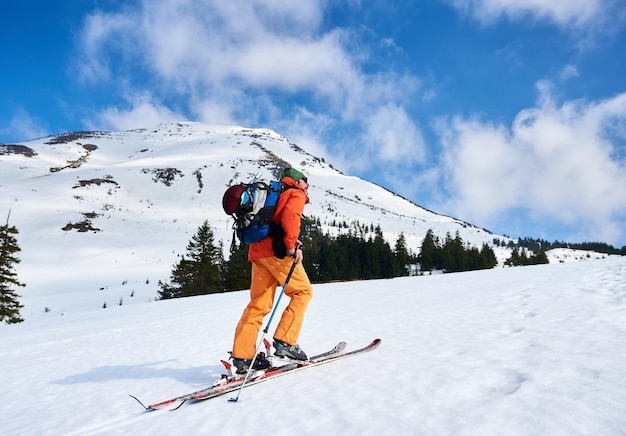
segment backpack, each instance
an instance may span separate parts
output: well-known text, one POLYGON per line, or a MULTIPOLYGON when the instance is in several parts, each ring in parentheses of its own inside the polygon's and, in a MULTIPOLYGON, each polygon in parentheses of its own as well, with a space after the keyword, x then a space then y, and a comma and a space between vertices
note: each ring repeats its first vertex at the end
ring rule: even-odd
POLYGON ((248 183, 239 183, 228 188, 224 194, 222 203, 225 213, 234 218, 233 231, 233 240, 231 244, 231 253, 236 248, 235 235, 243 245, 253 243, 272 236, 276 229, 271 221, 280 195, 284 189, 282 182, 275 180, 255 180, 248 183))

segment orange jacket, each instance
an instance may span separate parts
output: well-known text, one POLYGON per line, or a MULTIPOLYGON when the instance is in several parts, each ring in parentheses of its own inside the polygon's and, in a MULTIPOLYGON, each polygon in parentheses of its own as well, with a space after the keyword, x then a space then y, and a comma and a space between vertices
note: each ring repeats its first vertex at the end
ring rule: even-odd
MULTIPOLYGON (((280 194, 272 221, 281 223, 285 234, 284 240, 287 250, 295 249, 300 232, 300 222, 304 207, 309 202, 309 198, 302 188, 290 177, 284 177, 281 181, 286 187, 285 191, 280 194)), ((250 244, 248 256, 248 260, 255 260, 268 257, 274 257, 272 246, 272 238, 267 238, 250 244)))

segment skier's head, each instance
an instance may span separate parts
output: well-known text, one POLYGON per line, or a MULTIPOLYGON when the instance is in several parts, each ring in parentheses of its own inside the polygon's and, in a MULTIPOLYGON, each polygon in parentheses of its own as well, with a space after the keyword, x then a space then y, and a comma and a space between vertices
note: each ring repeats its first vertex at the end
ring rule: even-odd
POLYGON ((297 182, 301 179, 308 183, 308 179, 306 175, 300 171, 290 167, 283 169, 280 176, 281 180, 284 177, 288 177, 292 178, 295 182, 297 182))

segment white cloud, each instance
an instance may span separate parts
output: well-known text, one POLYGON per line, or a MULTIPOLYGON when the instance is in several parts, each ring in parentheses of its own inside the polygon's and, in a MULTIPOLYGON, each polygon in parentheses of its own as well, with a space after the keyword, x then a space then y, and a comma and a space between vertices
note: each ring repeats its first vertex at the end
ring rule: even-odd
POLYGON ((425 155, 425 145, 422 133, 410 118, 404 108, 391 104, 379 108, 367 117, 365 131, 360 139, 366 151, 367 159, 376 158, 379 162, 390 163, 400 163, 404 165, 410 165, 422 162, 425 155))
POLYGON ((127 38, 119 38, 119 36, 130 33, 135 25, 131 18, 121 14, 104 14, 100 12, 96 12, 87 16, 81 33, 79 42, 84 49, 77 66, 80 79, 91 82, 96 81, 109 80, 111 76, 110 65, 110 54, 105 49, 110 48, 108 40, 112 38, 118 38, 119 44, 124 44, 127 38))
MULTIPOLYGON (((326 132, 333 127, 334 120, 325 114, 313 113, 304 107, 300 107, 292 120, 288 120, 278 121, 276 129, 284 133, 292 141, 301 146, 310 153, 318 157, 329 158, 329 151, 327 147, 321 140, 326 132)), ((344 165, 334 159, 333 158, 333 165, 344 165)))
MULTIPOLYGON (((146 120, 175 116, 160 102, 176 100, 192 119, 212 124, 221 123, 257 126, 262 122, 292 137, 296 126, 303 128, 302 121, 314 122, 315 130, 305 128, 300 136, 318 147, 325 133, 343 123, 363 133, 345 139, 340 150, 331 143, 328 147, 338 160, 351 161, 353 156, 362 154, 363 140, 376 157, 391 162, 418 162, 424 155, 422 134, 418 125, 408 117, 405 106, 420 83, 416 77, 385 72, 365 73, 360 63, 368 59, 368 47, 362 45, 351 29, 323 29, 326 0, 299 2, 279 0, 246 0, 194 2, 190 0, 144 0, 138 7, 111 14, 101 12, 92 14, 84 23, 83 77, 106 81, 113 86, 122 87, 125 95, 144 95, 148 93, 155 98, 129 98, 131 108, 108 107, 97 119, 110 125, 125 126, 146 120)), ((370 167, 375 159, 368 159, 370 167)))
POLYGON ((563 81, 573 78, 579 77, 579 73, 577 68, 574 65, 568 64, 561 70, 558 76, 559 79, 563 81))
POLYGON ((446 209, 466 219, 494 223, 504 211, 520 210, 546 221, 561 222, 567 225, 575 223, 588 230, 586 236, 598 240, 612 241, 624 235, 624 225, 626 221, 626 192, 622 188, 626 183, 626 157, 623 149, 626 138, 626 93, 599 102, 569 101, 559 106, 552 100, 545 82, 537 84, 541 90, 538 106, 520 112, 510 128, 476 119, 455 118, 451 120, 442 120, 438 126, 444 148, 442 159, 450 179, 445 181, 447 192, 451 195, 446 209))
POLYGON ((101 12, 91 15, 84 23, 84 55, 86 59, 84 72, 86 76, 107 77, 106 69, 115 69, 109 54, 119 54, 124 62, 142 67, 168 86, 175 86, 177 91, 196 92, 208 87, 229 86, 257 87, 262 86, 276 87, 290 91, 312 90, 326 95, 338 87, 331 82, 341 84, 352 75, 350 57, 341 44, 339 31, 319 33, 323 2, 289 2, 264 0, 223 2, 217 1, 198 2, 171 0, 143 2, 140 8, 120 13, 110 14, 101 12))
POLYGON ((591 25, 602 17, 613 0, 484 0, 445 0, 464 13, 468 14, 485 23, 489 23, 497 20, 504 16, 514 20, 518 20, 530 17, 547 20, 564 27, 573 27, 583 25, 591 25))
POLYGON ((231 125, 236 123, 232 116, 232 107, 227 107, 222 103, 215 99, 205 99, 197 102, 191 106, 193 111, 196 115, 198 121, 209 124, 222 125, 231 125))
POLYGON ((44 137, 49 133, 39 120, 35 118, 22 108, 15 109, 15 111, 11 119, 8 124, 0 128, 0 133, 5 136, 11 139, 12 142, 16 142, 27 141, 36 138, 44 137))
POLYGON ((168 108, 156 101, 149 94, 143 94, 129 98, 128 108, 110 107, 103 110, 99 115, 99 120, 98 124, 106 129, 117 130, 128 130, 153 126, 166 121, 186 120, 183 115, 172 111, 168 108))

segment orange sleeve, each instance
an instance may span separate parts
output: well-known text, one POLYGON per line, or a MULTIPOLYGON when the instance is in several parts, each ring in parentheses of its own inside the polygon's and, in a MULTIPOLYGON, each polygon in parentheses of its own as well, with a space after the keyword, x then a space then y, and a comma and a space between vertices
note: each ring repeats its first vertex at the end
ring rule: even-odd
POLYGON ((300 232, 301 218, 307 199, 306 194, 302 191, 296 189, 292 189, 285 192, 285 202, 279 218, 285 233, 284 240, 287 250, 295 249, 300 232))

